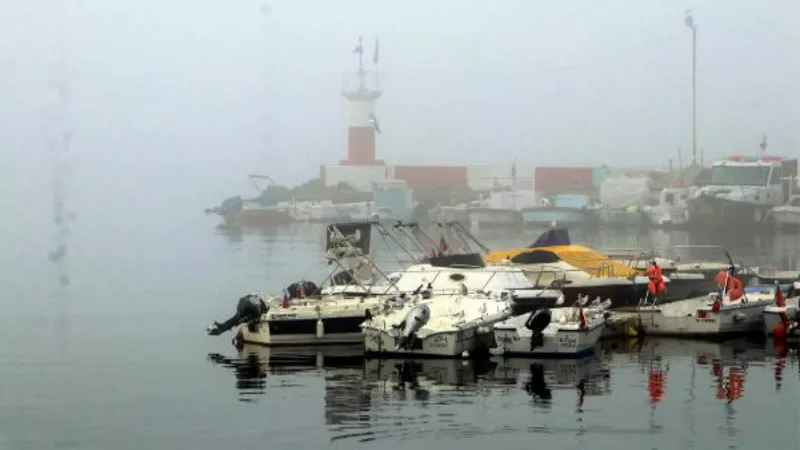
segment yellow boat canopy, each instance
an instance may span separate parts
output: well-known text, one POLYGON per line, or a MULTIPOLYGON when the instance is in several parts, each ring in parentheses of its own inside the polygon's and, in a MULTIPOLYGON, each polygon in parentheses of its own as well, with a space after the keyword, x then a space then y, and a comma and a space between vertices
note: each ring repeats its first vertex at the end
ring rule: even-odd
POLYGON ((579 245, 560 245, 544 247, 508 249, 493 252, 483 258, 486 264, 496 264, 507 260, 513 264, 524 264, 551 263, 561 260, 592 275, 601 277, 616 276, 628 277, 638 275, 640 271, 614 260, 603 254, 579 245))

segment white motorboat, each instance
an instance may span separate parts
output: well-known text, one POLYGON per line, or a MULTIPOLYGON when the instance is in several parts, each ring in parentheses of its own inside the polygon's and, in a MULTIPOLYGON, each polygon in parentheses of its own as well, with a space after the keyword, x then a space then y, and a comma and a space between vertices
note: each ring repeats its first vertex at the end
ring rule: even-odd
POLYGON ((779 300, 776 295, 775 303, 767 306, 763 311, 764 331, 768 336, 772 336, 776 325, 784 320, 789 323, 791 330, 784 330, 784 335, 795 334, 800 334, 800 329, 797 325, 800 321, 800 280, 792 284, 785 298, 779 300))
POLYGON ((762 326, 762 312, 773 301, 774 295, 772 288, 764 288, 760 290, 751 290, 738 299, 732 301, 727 294, 712 293, 708 295, 659 305, 648 304, 639 306, 636 313, 639 328, 645 335, 658 336, 707 337, 719 337, 732 334, 756 331, 762 326))
POLYGON ((491 350, 494 355, 544 357, 577 358, 592 353, 606 326, 606 309, 610 303, 603 306, 586 308, 580 307, 569 307, 538 310, 529 314, 516 316, 494 326, 495 348, 491 350))
POLYGON ((390 298, 386 296, 356 296, 338 295, 315 297, 279 299, 263 293, 252 293, 240 299, 237 314, 222 324, 216 322, 207 330, 210 335, 218 335, 236 326, 234 344, 238 347, 246 343, 266 345, 310 345, 359 343, 363 339, 360 326, 370 313, 383 307, 390 298))
POLYGON ((511 304, 484 294, 467 294, 465 287, 461 293, 452 295, 437 295, 426 299, 419 295, 412 296, 408 301, 401 299, 370 317, 362 324, 364 335, 366 353, 419 355, 456 356, 470 353, 478 347, 480 334, 489 334, 493 324, 508 318, 511 314, 511 304))
MULTIPOLYGON (((209 335, 218 335, 236 327, 234 344, 238 347, 246 343, 269 345, 306 345, 358 343, 362 341, 360 324, 373 312, 383 307, 386 302, 391 300, 391 295, 374 295, 364 290, 355 294, 346 291, 327 293, 311 281, 300 281, 289 285, 285 290, 283 299, 263 293, 251 293, 239 299, 236 314, 223 323, 216 322, 206 330, 209 335)), ((372 262, 365 255, 369 253, 371 224, 367 223, 329 225, 326 230, 326 250, 330 262, 335 262, 344 270, 325 279, 334 282, 345 279, 351 283, 358 275, 358 271, 349 271, 339 262, 345 254, 347 259, 356 258, 365 264, 372 262)))
POLYGON ((796 231, 800 230, 800 195, 792 195, 789 200, 785 205, 777 206, 770 209, 768 213, 768 217, 772 222, 776 229, 790 231, 796 231))
POLYGON ((448 295, 460 292, 464 288, 470 293, 495 293, 512 302, 513 313, 518 314, 542 307, 553 306, 563 301, 563 295, 559 289, 536 288, 522 269, 504 266, 470 267, 441 267, 428 264, 415 264, 403 270, 390 273, 385 280, 378 279, 376 283, 337 285, 328 286, 321 291, 323 295, 349 294, 354 295, 398 295, 403 293, 410 294, 425 286, 434 295, 448 295))
POLYGON ((688 208, 686 203, 689 193, 689 188, 671 187, 662 189, 657 206, 646 206, 645 210, 649 216, 654 225, 660 228, 678 227, 684 225, 688 218, 688 208))

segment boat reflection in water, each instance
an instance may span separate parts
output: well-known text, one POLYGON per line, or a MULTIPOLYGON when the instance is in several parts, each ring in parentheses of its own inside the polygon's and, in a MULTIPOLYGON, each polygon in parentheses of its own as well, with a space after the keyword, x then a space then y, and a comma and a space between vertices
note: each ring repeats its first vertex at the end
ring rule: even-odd
POLYGON ((370 384, 373 390, 402 393, 412 391, 414 398, 423 400, 428 398, 432 392, 458 391, 468 387, 475 387, 493 369, 494 365, 491 361, 484 359, 463 360, 459 359, 448 358, 446 359, 370 359, 365 362, 365 378, 370 384))
POLYGON ((578 359, 543 359, 539 360, 526 358, 492 358, 498 363, 493 373, 494 380, 499 383, 520 388, 532 397, 533 404, 537 406, 549 407, 555 391, 576 390, 578 395, 578 408, 582 407, 586 396, 608 395, 610 391, 610 372, 608 366, 601 361, 602 350, 598 346, 594 354, 578 359))
MULTIPOLYGON (((233 370, 236 378, 236 386, 240 393, 240 401, 247 402, 255 401, 253 396, 266 394, 267 374, 276 375, 289 375, 307 371, 331 368, 336 369, 349 369, 357 379, 362 379, 363 350, 361 345, 326 346, 317 347, 295 346, 269 347, 250 344, 245 344, 235 357, 231 358, 215 353, 209 354, 208 358, 211 362, 233 370)), ((336 379, 346 375, 349 371, 343 370, 332 375, 336 379)))

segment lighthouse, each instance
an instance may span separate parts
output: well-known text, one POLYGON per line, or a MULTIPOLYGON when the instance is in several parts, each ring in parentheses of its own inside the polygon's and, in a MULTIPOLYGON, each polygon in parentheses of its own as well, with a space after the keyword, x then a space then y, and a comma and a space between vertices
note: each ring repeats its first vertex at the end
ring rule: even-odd
POLYGON ((347 159, 340 161, 340 165, 355 166, 383 165, 383 161, 376 159, 375 143, 377 134, 381 132, 380 125, 375 113, 375 104, 382 94, 380 86, 380 73, 378 69, 379 53, 379 44, 376 38, 373 59, 374 70, 365 70, 363 64, 363 57, 364 49, 362 39, 360 36, 353 53, 357 55, 358 66, 356 72, 345 75, 342 93, 348 102, 348 128, 347 159))

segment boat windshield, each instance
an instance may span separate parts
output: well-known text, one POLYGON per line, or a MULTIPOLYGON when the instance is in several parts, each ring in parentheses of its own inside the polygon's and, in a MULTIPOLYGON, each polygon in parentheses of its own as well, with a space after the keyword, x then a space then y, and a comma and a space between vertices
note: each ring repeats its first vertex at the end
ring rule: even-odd
POLYGON ((717 166, 712 168, 711 184, 716 185, 737 186, 735 185, 754 186, 762 186, 766 185, 770 169, 770 166, 717 166))

